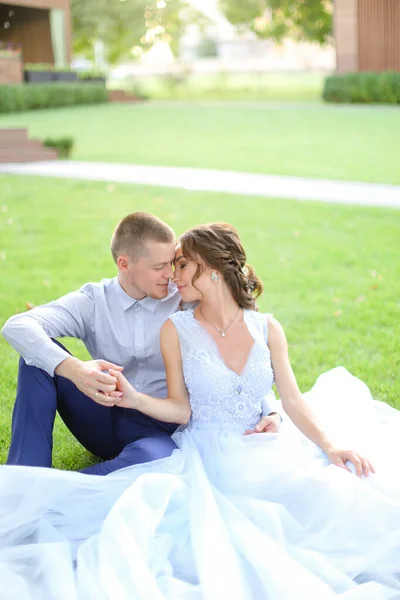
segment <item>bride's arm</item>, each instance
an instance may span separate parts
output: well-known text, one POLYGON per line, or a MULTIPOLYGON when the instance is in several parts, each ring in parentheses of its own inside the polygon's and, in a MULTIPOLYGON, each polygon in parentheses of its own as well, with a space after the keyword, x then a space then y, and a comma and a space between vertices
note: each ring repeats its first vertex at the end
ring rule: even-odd
POLYGON ((301 394, 289 360, 287 340, 282 327, 276 319, 268 317, 268 344, 271 355, 271 360, 277 388, 282 401, 283 408, 289 417, 302 433, 321 448, 328 456, 333 463, 346 468, 344 463, 348 460, 355 465, 357 474, 361 475, 363 471, 367 474, 372 467, 365 458, 363 458, 353 451, 340 449, 327 437, 318 423, 313 411, 301 394))
MULTIPOLYGON (((169 318, 161 328, 160 337, 161 350, 166 370, 168 393, 168 397, 163 399, 155 398, 139 392, 134 389, 120 372, 115 371, 111 373, 118 379, 118 391, 123 394, 122 399, 115 402, 116 406, 134 409, 154 418, 166 422, 185 424, 189 421, 191 414, 188 392, 184 381, 179 338, 177 330, 169 318)), ((117 396, 113 392, 110 396, 117 396)))

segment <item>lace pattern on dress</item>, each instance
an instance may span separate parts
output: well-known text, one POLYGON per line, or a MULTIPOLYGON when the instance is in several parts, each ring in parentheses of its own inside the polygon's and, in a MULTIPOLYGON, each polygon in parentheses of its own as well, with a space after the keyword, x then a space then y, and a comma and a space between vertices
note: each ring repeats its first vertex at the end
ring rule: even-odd
POLYGON ((194 316, 192 309, 174 314, 170 317, 177 329, 180 341, 184 378, 189 394, 192 411, 191 424, 196 425, 215 423, 226 429, 242 430, 254 427, 260 417, 262 410, 262 400, 271 389, 274 379, 267 339, 267 316, 253 311, 244 310, 244 318, 254 342, 242 373, 239 375, 227 367, 221 356, 215 341, 194 316))

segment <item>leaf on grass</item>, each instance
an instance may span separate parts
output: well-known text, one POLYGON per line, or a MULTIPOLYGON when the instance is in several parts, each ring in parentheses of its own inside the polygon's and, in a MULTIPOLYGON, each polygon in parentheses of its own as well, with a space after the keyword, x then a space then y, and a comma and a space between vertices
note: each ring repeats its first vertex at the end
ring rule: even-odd
POLYGON ((341 301, 341 299, 337 297, 333 297, 332 300, 334 303, 340 303, 341 301))
POLYGON ((26 302, 26 309, 29 310, 33 310, 31 309, 35 308, 36 304, 35 306, 34 304, 30 302, 26 302))
POLYGON ((52 285, 52 283, 51 282, 47 280, 43 280, 42 283, 43 286, 47 287, 51 287, 52 285))
POLYGON ((371 290, 375 290, 379 288, 379 284, 377 282, 376 284, 372 284, 370 287, 371 290))
POLYGON ((335 317, 338 317, 342 315, 342 310, 339 310, 333 313, 335 317))
POLYGON ((365 300, 365 296, 361 295, 362 296, 357 297, 356 302, 358 302, 359 303, 364 301, 365 300))

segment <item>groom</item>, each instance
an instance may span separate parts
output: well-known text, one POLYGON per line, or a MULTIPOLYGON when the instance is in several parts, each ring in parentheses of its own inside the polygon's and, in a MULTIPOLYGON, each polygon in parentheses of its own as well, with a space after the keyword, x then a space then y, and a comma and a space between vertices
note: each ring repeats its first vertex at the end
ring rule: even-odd
MULTIPOLYGON (((103 461, 85 469, 84 473, 105 475, 121 468, 169 456, 176 447, 170 436, 178 425, 159 421, 134 410, 115 406, 107 394, 116 389, 116 379, 106 371, 110 368, 121 370, 135 388, 154 397, 163 398, 167 396, 166 377, 159 345, 159 334, 163 322, 180 307, 180 294, 170 281, 173 277, 172 266, 175 254, 175 235, 171 228, 155 216, 145 213, 134 213, 127 216, 118 224, 111 241, 111 251, 118 270, 118 276, 98 283, 88 283, 78 290, 28 312, 11 317, 3 327, 2 334, 20 355, 17 393, 12 422, 12 435, 7 464, 52 467, 52 437, 54 420, 57 410, 68 428, 82 445, 103 461), (82 361, 74 357, 55 339, 67 336, 82 340, 94 360, 82 361)), ((280 417, 268 407, 255 431, 278 431, 280 417)))

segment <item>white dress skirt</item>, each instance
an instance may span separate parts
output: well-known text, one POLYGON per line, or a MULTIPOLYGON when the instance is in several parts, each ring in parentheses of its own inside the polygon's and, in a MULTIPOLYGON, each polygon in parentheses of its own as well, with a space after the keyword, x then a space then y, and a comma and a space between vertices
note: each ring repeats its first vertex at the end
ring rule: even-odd
POLYGON ((189 310, 171 317, 179 333, 185 379, 192 407, 192 421, 173 435, 178 447, 169 458, 127 468, 103 477, 31 467, 0 466, 0 600, 251 600, 369 600, 400 599, 400 412, 372 399, 367 386, 341 367, 323 374, 305 396, 330 435, 366 454, 376 468, 376 474, 361 478, 330 463, 322 451, 303 436, 285 416, 279 433, 243 436, 243 431, 258 421, 264 395, 271 389, 273 378, 267 341, 267 316, 246 310, 245 321, 255 341, 244 370, 239 376, 226 367, 213 340, 189 310))

